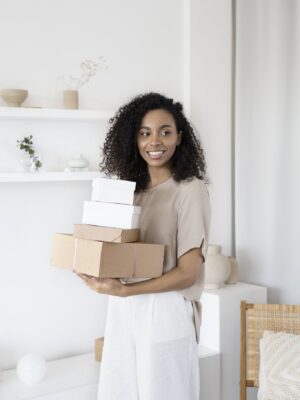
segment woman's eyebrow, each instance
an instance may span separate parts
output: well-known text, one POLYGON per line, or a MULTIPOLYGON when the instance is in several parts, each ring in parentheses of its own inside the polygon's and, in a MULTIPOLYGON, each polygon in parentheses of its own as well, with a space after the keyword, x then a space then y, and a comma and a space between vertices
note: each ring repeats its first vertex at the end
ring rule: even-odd
POLYGON ((168 124, 164 124, 166 125, 162 125, 161 124, 160 129, 164 128, 169 127, 171 128, 172 126, 168 124))
POLYGON ((145 126, 140 126, 139 130, 140 129, 151 129, 149 127, 145 126))
MULTIPOLYGON (((164 128, 169 127, 171 128, 172 126, 168 124, 163 124, 165 125, 162 125, 158 128, 160 129, 164 128)), ((140 129, 151 129, 151 127, 143 126, 141 126, 140 129)))

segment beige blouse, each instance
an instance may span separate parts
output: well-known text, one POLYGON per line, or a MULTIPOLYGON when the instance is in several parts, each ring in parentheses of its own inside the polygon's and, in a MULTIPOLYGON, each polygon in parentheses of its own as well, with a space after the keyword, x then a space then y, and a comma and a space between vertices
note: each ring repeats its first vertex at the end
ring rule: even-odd
MULTIPOLYGON (((205 259, 207 251, 210 222, 210 205, 208 192, 205 183, 201 180, 194 178, 191 180, 177 183, 172 177, 153 188, 142 191, 135 194, 134 204, 142 207, 140 218, 141 240, 146 242, 164 244, 165 246, 165 254, 163 272, 166 272, 176 267, 179 257, 191 249, 196 248, 202 248, 202 253, 205 259)), ((197 340, 199 336, 200 318, 200 303, 197 303, 202 293, 204 284, 204 268, 202 268, 197 281, 190 287, 179 291, 186 299, 191 300, 193 305, 197 340)))

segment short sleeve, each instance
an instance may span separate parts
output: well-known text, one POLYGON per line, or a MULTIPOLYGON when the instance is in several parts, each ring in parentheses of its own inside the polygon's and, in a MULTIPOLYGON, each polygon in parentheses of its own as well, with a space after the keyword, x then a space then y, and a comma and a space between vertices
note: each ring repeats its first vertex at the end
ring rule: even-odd
POLYGON ((206 258, 209 236, 210 221, 211 213, 209 197, 206 185, 203 181, 195 178, 191 181, 188 181, 181 184, 179 196, 178 215, 177 242, 177 258, 178 258, 193 248, 200 248, 202 245, 202 252, 204 259, 206 258))

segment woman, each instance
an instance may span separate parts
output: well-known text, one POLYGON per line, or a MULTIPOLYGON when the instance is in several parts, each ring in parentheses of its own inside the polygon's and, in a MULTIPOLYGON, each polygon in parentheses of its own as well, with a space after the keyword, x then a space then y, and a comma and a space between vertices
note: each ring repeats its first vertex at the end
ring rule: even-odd
POLYGON ((209 200, 205 182, 206 167, 202 148, 183 112, 182 105, 158 93, 148 93, 136 97, 121 108, 113 119, 104 144, 102 170, 119 178, 136 182, 135 204, 142 207, 140 219, 141 241, 166 244, 163 273, 161 277, 138 282, 132 280, 124 284, 116 279, 95 279, 80 275, 89 287, 97 292, 110 295, 105 332, 105 342, 102 358, 98 400, 199 400, 199 377, 197 347, 199 323, 199 310, 197 301, 203 290, 204 260, 207 248, 210 214, 209 200))

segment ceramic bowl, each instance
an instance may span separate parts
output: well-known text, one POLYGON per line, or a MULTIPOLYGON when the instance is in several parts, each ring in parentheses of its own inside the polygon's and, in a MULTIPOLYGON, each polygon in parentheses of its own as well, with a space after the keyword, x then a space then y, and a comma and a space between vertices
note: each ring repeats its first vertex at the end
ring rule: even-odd
POLYGON ((8 107, 20 107, 21 105, 27 97, 28 96, 28 92, 27 90, 17 89, 4 89, 0 90, 0 96, 2 97, 8 107))

